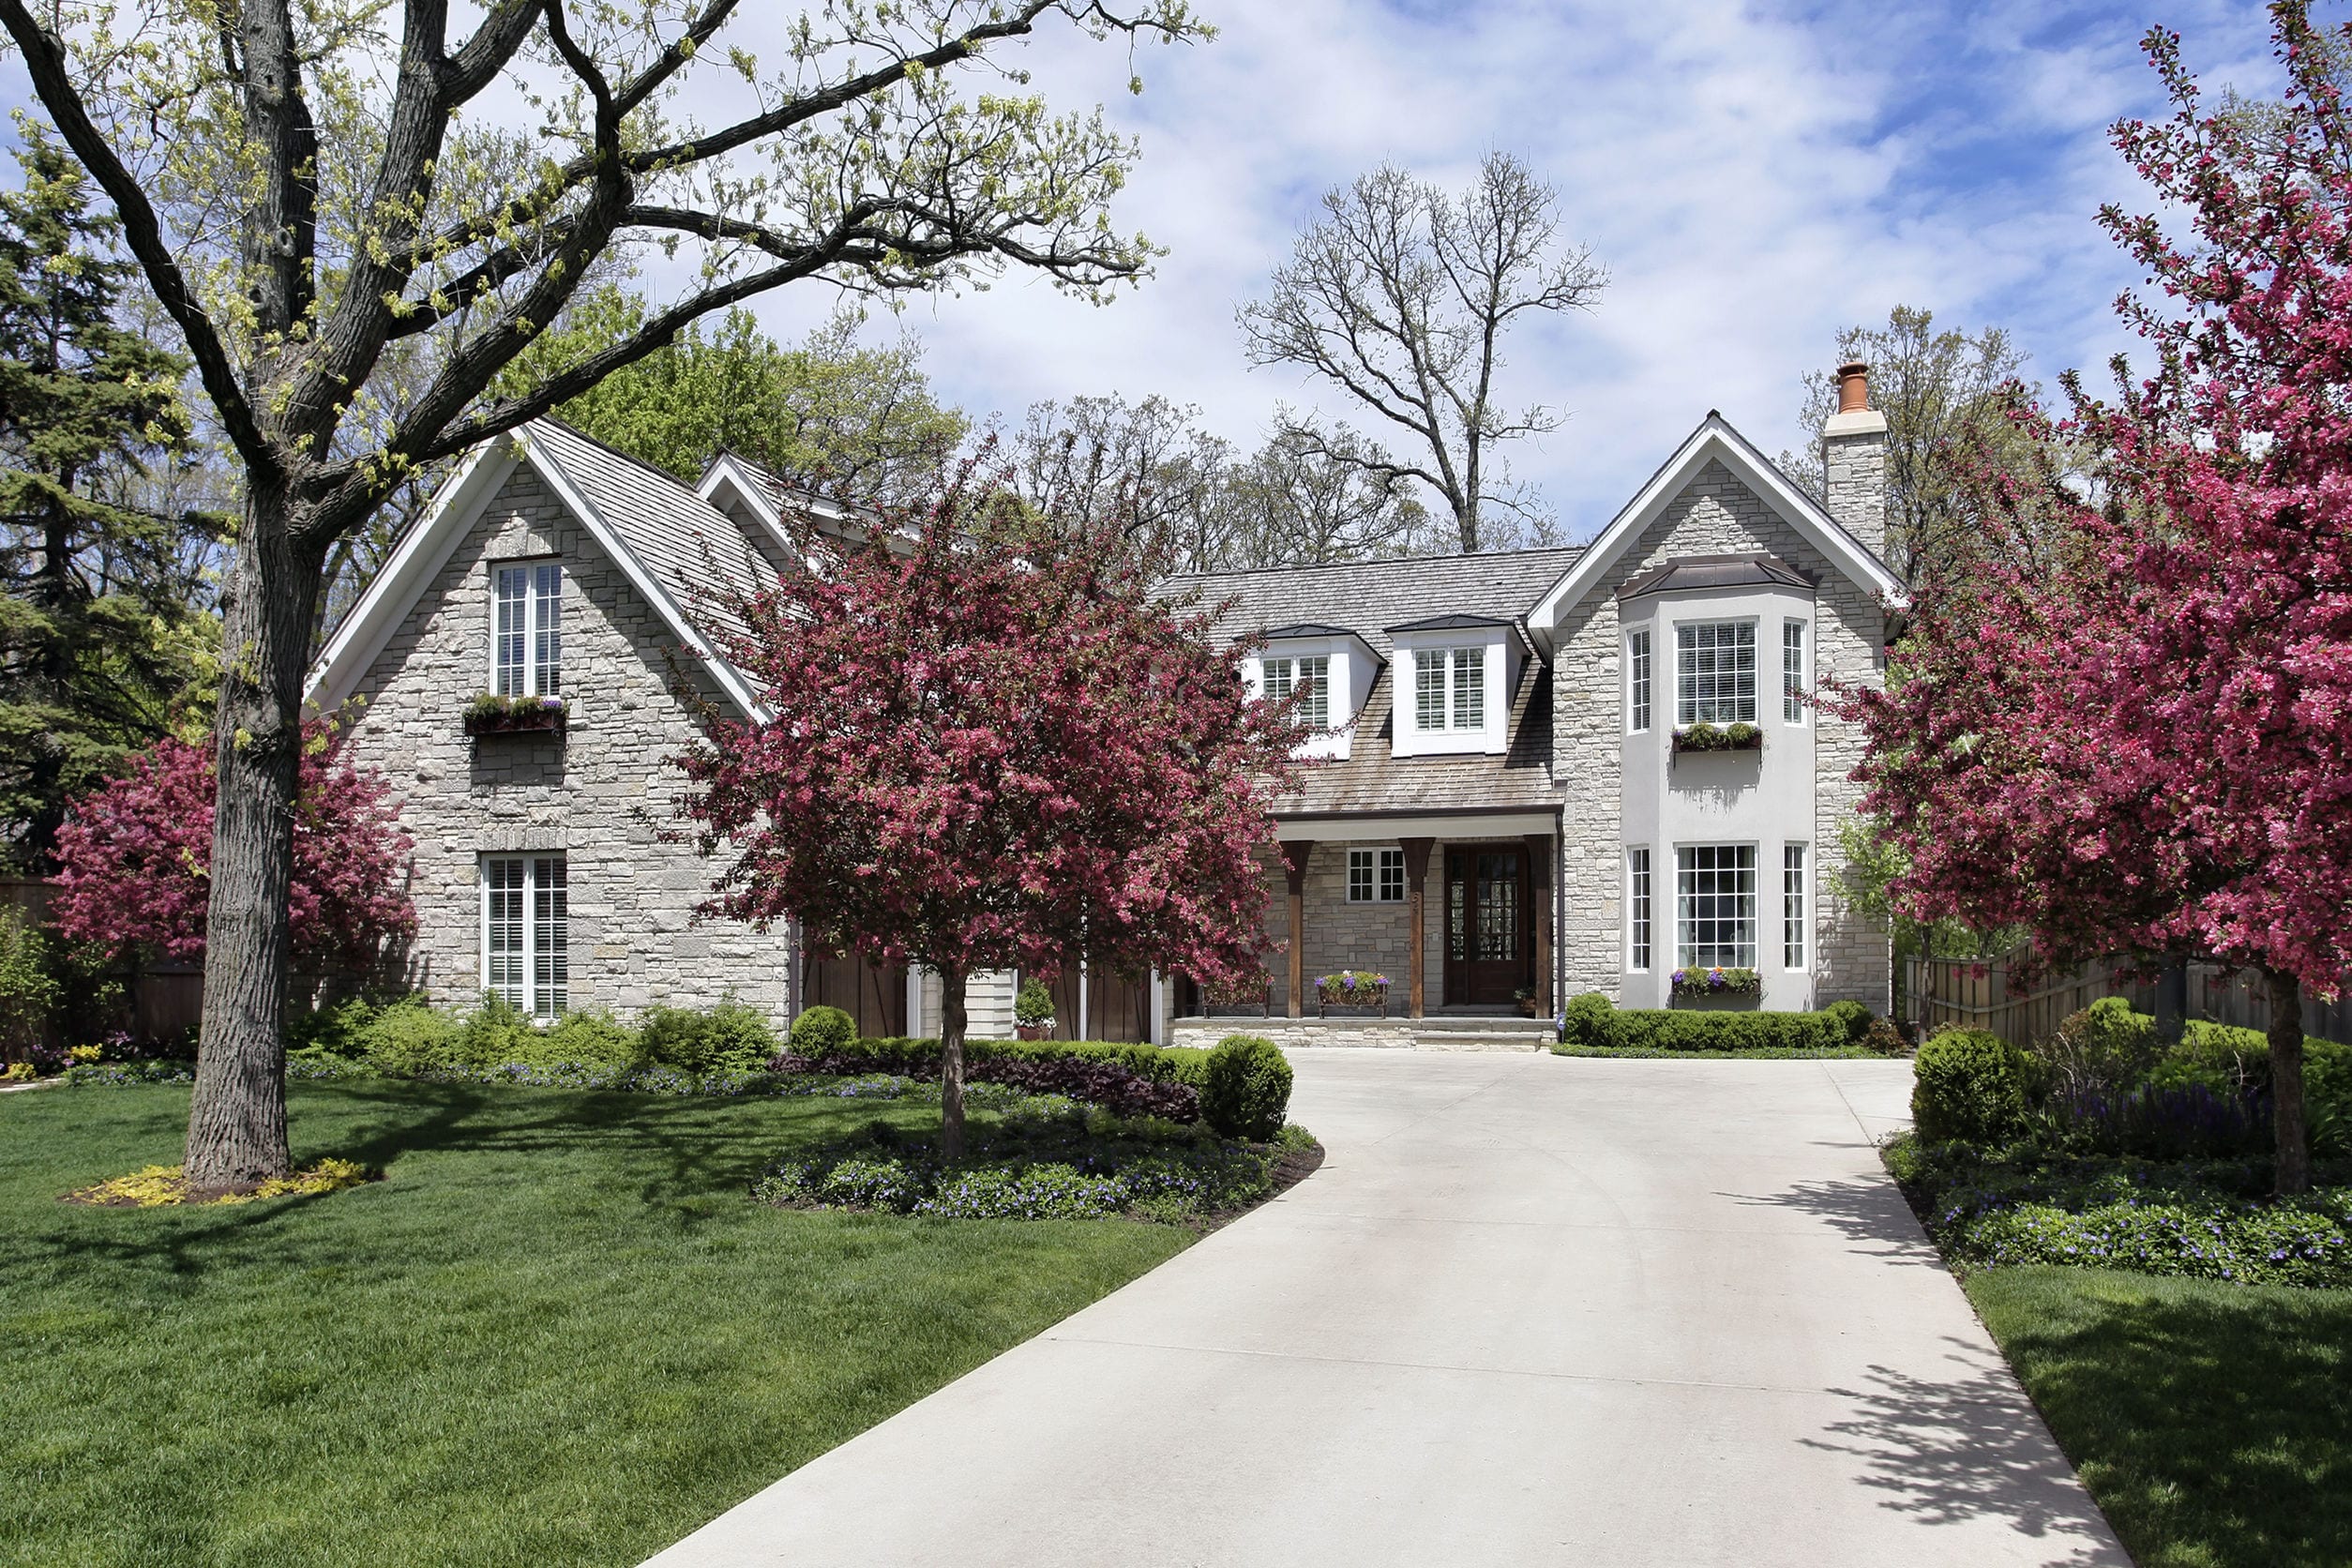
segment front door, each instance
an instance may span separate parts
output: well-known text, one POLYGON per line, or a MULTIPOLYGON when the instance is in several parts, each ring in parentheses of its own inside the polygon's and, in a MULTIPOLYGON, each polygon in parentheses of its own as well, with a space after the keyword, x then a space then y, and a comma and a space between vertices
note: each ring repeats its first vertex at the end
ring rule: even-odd
POLYGON ((1517 990, 1533 983, 1532 928, 1527 850, 1522 846, 1450 847, 1446 852, 1446 952, 1443 1003, 1453 1004, 1510 1006, 1517 990))

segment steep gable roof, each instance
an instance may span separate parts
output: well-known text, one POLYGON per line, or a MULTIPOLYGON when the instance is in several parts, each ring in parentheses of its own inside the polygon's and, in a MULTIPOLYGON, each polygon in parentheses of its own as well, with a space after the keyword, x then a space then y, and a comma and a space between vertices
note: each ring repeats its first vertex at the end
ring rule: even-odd
POLYGON ((1227 639, 1309 624, 1354 634, 1384 660, 1394 654, 1390 629, 1407 629, 1417 623, 1463 616, 1523 626, 1526 612, 1582 553, 1574 547, 1476 554, 1366 560, 1340 564, 1171 577, 1165 587, 1169 594, 1198 593, 1206 606, 1220 610, 1214 630, 1227 639))
POLYGON ((476 449, 442 490, 344 620, 314 666, 306 688, 306 701, 331 710, 347 698, 514 470, 528 464, 628 579, 682 646, 701 663, 721 693, 745 716, 758 712, 754 687, 710 643, 687 615, 697 586, 716 571, 757 571, 757 558, 731 520, 673 477, 544 416, 476 449))
POLYGON ((1842 573, 1866 591, 1899 603, 1905 596, 1902 584, 1885 565, 1716 412, 1712 411, 1542 596, 1528 618, 1532 633, 1546 644, 1560 617, 1587 596, 1684 489, 1711 462, 1721 462, 1842 573))

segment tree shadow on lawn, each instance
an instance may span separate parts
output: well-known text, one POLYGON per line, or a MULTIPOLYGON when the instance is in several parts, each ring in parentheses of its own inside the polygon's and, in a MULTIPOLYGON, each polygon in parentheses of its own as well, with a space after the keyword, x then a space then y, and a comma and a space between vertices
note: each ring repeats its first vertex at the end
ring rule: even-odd
POLYGON ((1999 1359, 1962 1341, 1948 1340, 1951 1376, 1928 1380, 1885 1366, 1872 1366, 1864 1387, 1829 1390, 1848 1402, 1848 1414, 1825 1425, 1821 1437, 1801 1440, 1806 1446, 1860 1461, 1859 1485, 1884 1493, 1881 1506, 1940 1526, 1983 1518, 1998 1519, 2018 1533, 2068 1550, 2054 1561, 2130 1568, 2096 1508, 2071 1476, 2069 1466, 1999 1359))

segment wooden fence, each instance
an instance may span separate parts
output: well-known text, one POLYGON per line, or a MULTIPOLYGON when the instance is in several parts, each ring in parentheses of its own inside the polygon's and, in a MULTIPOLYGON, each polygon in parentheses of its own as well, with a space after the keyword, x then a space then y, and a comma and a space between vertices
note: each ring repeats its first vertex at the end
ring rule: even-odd
MULTIPOLYGON (((128 1027, 135 1039, 149 1042, 177 1040, 195 1029, 201 1018, 203 973, 201 965, 158 961, 146 965, 128 965, 113 976, 125 985, 128 1016, 117 1027, 128 1027)), ((37 925, 46 927, 53 887, 43 880, 21 877, 0 877, 0 907, 17 911, 37 925)), ((53 1048, 89 1042, 58 1038, 53 1026, 44 1031, 53 1048)))
MULTIPOLYGON (((1918 1024, 1923 1035, 1947 1025, 1986 1030, 2020 1046, 2048 1037, 2066 1017, 2108 995, 2125 996, 2138 1012, 2154 1013, 2157 986, 2118 973, 2108 962, 2090 963, 2068 974, 2043 976, 2037 987, 2022 991, 2012 988, 2009 967, 2004 959, 1906 959, 1902 999, 1906 1018, 1918 1024)), ((2189 965, 2188 1017, 2266 1031, 2270 1018, 2267 988, 2258 975, 2209 963, 2189 965)), ((2310 1036, 2352 1042, 2352 994, 2327 1003, 2306 999, 2303 1028, 2310 1036)))

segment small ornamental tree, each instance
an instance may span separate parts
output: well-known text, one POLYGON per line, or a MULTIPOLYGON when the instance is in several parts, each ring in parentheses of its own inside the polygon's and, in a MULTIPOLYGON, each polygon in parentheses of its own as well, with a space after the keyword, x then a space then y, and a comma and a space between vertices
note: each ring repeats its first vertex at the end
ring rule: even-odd
POLYGON ((1869 728, 1865 802, 1911 862, 1892 891, 1912 917, 2031 928, 2035 959, 2051 965, 2106 956, 2203 955, 2267 976, 2279 1190, 2308 1186, 2300 1013, 2305 990, 2332 995, 2352 969, 2352 133, 2299 3, 2274 6, 2276 41, 2292 81, 2286 109, 2258 135, 2245 115, 2205 113, 2172 34, 2152 31, 2147 45, 2177 110, 2166 122, 2118 124, 2114 139, 2134 168, 2177 211, 2173 222, 2106 207, 2100 220, 2164 291, 2164 306, 2126 294, 2118 309, 2158 349, 2158 372, 2105 405, 2067 382, 2074 407, 2062 425, 2026 410, 2020 423, 2046 445, 2071 440, 2100 454, 2095 505, 2061 488, 1990 478, 1985 522, 2047 537, 2055 517, 2065 542, 2040 571, 1991 563, 1970 581, 1926 586, 1884 694, 1848 692, 1837 701, 1869 728))
POLYGON ((679 806, 704 853, 733 856, 702 912, 764 927, 795 916, 811 953, 857 953, 877 965, 919 964, 941 976, 944 1151, 960 1154, 967 981, 977 971, 1015 968, 1049 976, 1078 959, 1128 973, 1154 966, 1231 985, 1260 964, 1266 892, 1259 855, 1274 838, 1268 796, 1297 780, 1290 751, 1305 733, 1295 706, 1252 700, 1199 611, 1153 597, 1107 530, 1006 529, 1002 508, 968 463, 924 510, 882 517, 867 545, 808 538, 804 561, 760 591, 714 590, 704 619, 724 655, 756 680, 765 716, 752 722, 708 716, 708 740, 677 760, 690 784, 679 806))
MULTIPOLYGON (((60 833, 52 920, 63 935, 114 953, 145 946, 184 961, 205 955, 208 870, 217 788, 214 747, 168 737, 132 758, 124 774, 74 802, 60 833)), ((411 839, 399 830, 388 785, 375 770, 354 767, 327 719, 306 724, 294 824, 293 940, 296 968, 312 972, 365 971, 383 956, 386 943, 414 933, 416 919, 403 883, 411 839)))

